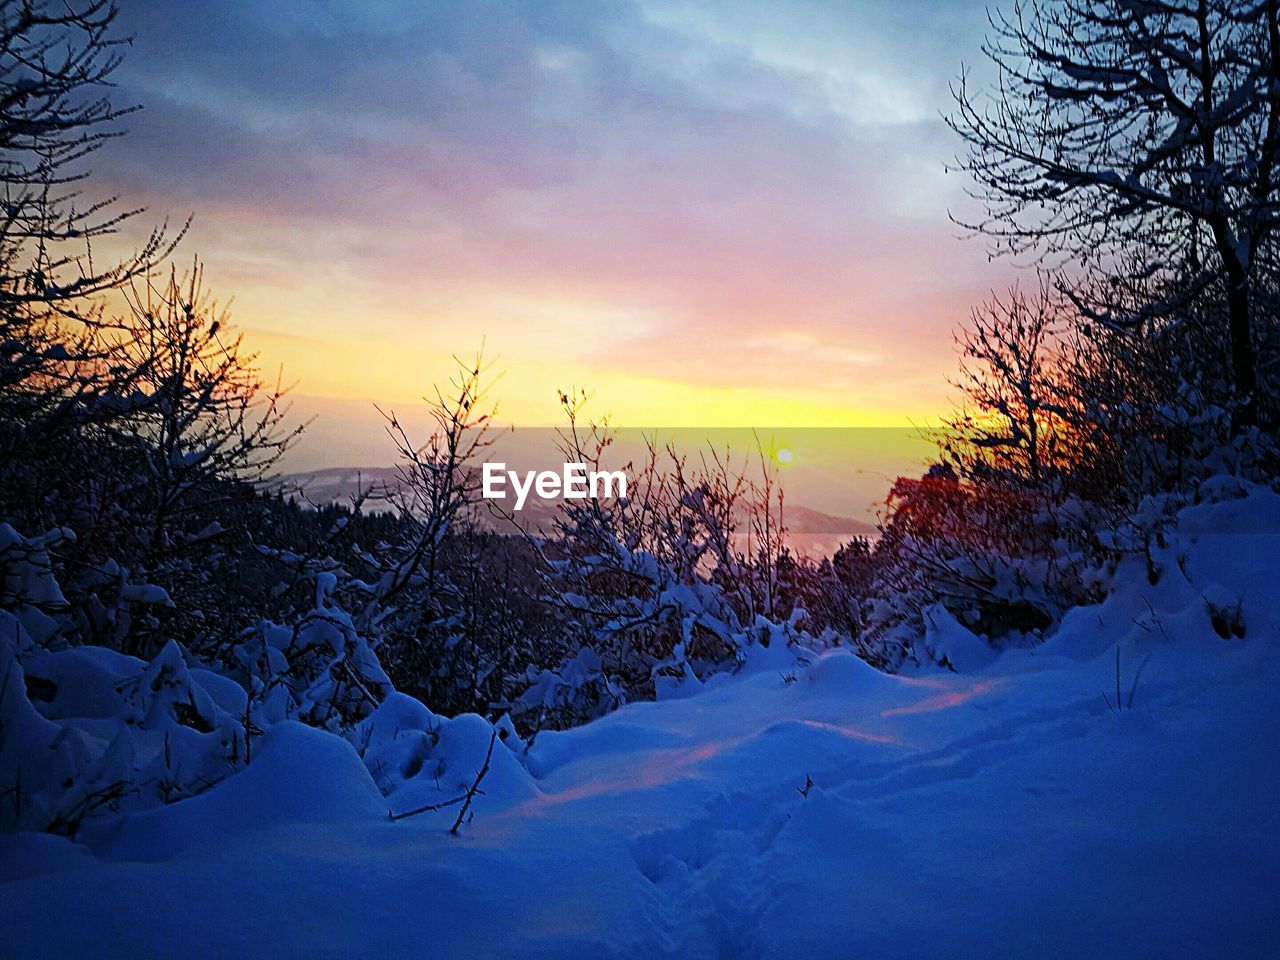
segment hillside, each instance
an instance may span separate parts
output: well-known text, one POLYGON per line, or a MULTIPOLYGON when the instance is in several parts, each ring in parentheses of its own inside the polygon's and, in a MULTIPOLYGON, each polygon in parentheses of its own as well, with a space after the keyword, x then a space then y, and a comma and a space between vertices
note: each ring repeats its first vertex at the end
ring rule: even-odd
POLYGON ((720 957, 1268 957, 1280 932, 1273 894, 1280 879, 1280 770, 1274 762, 1280 676, 1280 496, 1227 481, 1210 502, 1185 510, 1155 560, 1166 573, 1152 586, 1140 557, 1122 564, 1106 602, 1074 611, 1042 645, 997 653, 939 614, 930 639, 958 668, 883 674, 840 649, 818 655, 780 644, 755 649, 743 669, 659 702, 633 704, 582 728, 540 735, 527 752, 511 735, 498 745, 469 820, 451 837, 454 806, 391 823, 387 815, 445 799, 473 780, 484 759, 488 725, 473 715, 446 721, 396 693, 362 726, 354 742, 286 721, 268 731, 248 769, 198 798, 115 821, 86 835, 87 846, 42 833, 0 836, 0 929, 12 956, 349 957, 359 955, 493 958, 720 957))

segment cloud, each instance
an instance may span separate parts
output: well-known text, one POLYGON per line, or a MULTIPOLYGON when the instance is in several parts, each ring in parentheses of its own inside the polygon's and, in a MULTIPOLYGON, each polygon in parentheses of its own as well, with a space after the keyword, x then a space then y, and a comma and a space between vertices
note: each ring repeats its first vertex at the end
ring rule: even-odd
POLYGON ((96 162, 98 176, 161 215, 198 214, 191 242, 236 294, 245 324, 350 345, 352 334, 368 328, 370 347, 410 337, 429 350, 482 336, 512 364, 552 357, 596 376, 658 377, 698 385, 847 390, 851 405, 909 403, 923 376, 936 384, 950 365, 948 330, 978 291, 983 252, 955 242, 945 212, 961 185, 940 171, 953 148, 937 117, 958 48, 977 49, 976 14, 971 4, 578 2, 212 4, 151 0, 126 5, 127 27, 138 37, 119 76, 121 98, 147 107, 96 162))

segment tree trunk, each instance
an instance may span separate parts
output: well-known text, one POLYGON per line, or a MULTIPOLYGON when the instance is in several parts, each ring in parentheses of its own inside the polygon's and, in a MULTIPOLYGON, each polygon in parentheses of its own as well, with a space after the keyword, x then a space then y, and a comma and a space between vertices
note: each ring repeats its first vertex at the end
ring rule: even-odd
POLYGON ((1232 425, 1234 429, 1251 427, 1257 424, 1257 386, 1255 353, 1251 335, 1250 312, 1251 305, 1249 271, 1239 258, 1234 237, 1224 219, 1211 222, 1214 238, 1224 267, 1228 316, 1228 329, 1235 403, 1232 412, 1232 425))
POLYGON ((1238 427, 1254 426, 1257 422, 1257 387, 1255 353, 1251 336, 1250 313, 1250 295, 1247 278, 1232 278, 1227 283, 1228 324, 1230 341, 1232 370, 1236 405, 1233 414, 1234 425, 1238 427))

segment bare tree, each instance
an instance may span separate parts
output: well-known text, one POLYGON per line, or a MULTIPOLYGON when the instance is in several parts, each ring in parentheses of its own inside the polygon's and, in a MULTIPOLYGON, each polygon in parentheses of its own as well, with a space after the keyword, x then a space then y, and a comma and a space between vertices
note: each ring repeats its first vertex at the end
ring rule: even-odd
MULTIPOLYGON (((963 75, 953 91, 958 109, 948 120, 970 148, 959 165, 973 176, 987 216, 967 225, 993 238, 995 251, 1057 256, 1098 273, 1151 275, 1196 267, 1187 287, 1195 293, 1214 281, 1224 284, 1237 424, 1256 421, 1258 384, 1250 302, 1259 256, 1271 239, 1277 220, 1277 161, 1280 157, 1280 17, 1278 0, 1030 0, 992 18, 994 32, 983 48, 998 74, 990 96, 974 94, 963 75)), ((1134 319, 1114 310, 1094 309, 1095 319, 1122 327, 1134 319)))
MULTIPOLYGON (((137 107, 114 107, 109 97, 111 78, 129 41, 115 35, 116 4, 111 0, 0 0, 0 462, 30 461, 46 441, 60 437, 80 423, 114 415, 113 407, 92 402, 106 382, 119 394, 130 371, 126 366, 103 362, 116 342, 104 342, 103 331, 114 327, 97 295, 126 285, 170 253, 183 233, 171 238, 163 227, 152 231, 132 255, 108 263, 94 257, 93 242, 116 232, 140 210, 120 207, 116 196, 87 197, 85 160, 107 141, 124 133, 118 122, 137 107)), ((14 478, 0 470, 0 484, 9 489, 14 478)))
POLYGON ((305 423, 287 427, 286 389, 277 381, 273 388, 264 385, 254 365, 256 356, 244 353, 241 334, 229 326, 229 314, 210 299, 204 288, 203 267, 197 260, 184 276, 171 269, 159 280, 149 275, 131 283, 126 292, 128 314, 120 321, 121 341, 111 354, 111 363, 133 371, 129 379, 133 394, 121 400, 120 407, 128 411, 109 427, 121 439, 136 485, 141 511, 132 515, 134 533, 149 564, 159 561, 177 545, 172 537, 180 530, 189 538, 195 531, 185 530, 185 514, 195 510, 207 512, 212 504, 227 493, 231 482, 257 483, 265 479, 286 448, 304 429, 305 423))
POLYGON ((469 602, 483 591, 468 592, 468 575, 479 576, 483 544, 475 537, 474 516, 480 496, 478 463, 494 440, 491 433, 494 410, 486 401, 488 369, 480 353, 470 362, 458 361, 458 372, 449 388, 439 389, 427 400, 434 427, 425 441, 415 441, 393 412, 385 412, 386 428, 400 455, 395 478, 372 499, 385 501, 398 517, 397 535, 362 556, 368 571, 356 624, 381 645, 382 655, 398 686, 436 704, 464 702, 463 709, 474 709, 482 679, 478 673, 475 640, 480 627, 468 622, 469 602))
POLYGON ((1057 365, 1057 338, 1060 325, 1059 302, 1047 280, 1043 280, 1037 292, 1029 296, 1016 286, 1003 298, 995 295, 972 312, 969 323, 959 332, 960 372, 953 384, 961 391, 965 404, 959 415, 946 424, 942 432, 965 474, 999 475, 1038 487, 1059 471, 1066 414, 1057 365))
POLYGON ((163 231, 155 231, 137 253, 125 261, 108 264, 94 263, 90 241, 112 233, 141 210, 118 208, 118 197, 87 198, 79 188, 88 175, 76 166, 109 139, 122 133, 116 121, 138 108, 114 106, 106 94, 129 39, 113 36, 117 8, 113 0, 54 2, 3 0, 0 4, 0 190, 4 191, 0 220, 0 305, 33 304, 58 308, 96 292, 120 286, 128 277, 144 271, 166 247, 163 231), (68 249, 71 240, 79 250, 68 249))
POLYGON ((424 443, 415 443, 392 411, 384 414, 387 431, 395 444, 399 457, 394 485, 383 494, 411 525, 412 536, 396 548, 382 571, 361 623, 371 625, 411 584, 418 583, 434 601, 445 587, 442 544, 479 497, 478 461, 493 441, 490 432, 495 409, 485 407, 487 391, 484 381, 488 371, 480 352, 470 364, 457 361, 458 371, 449 394, 437 388, 434 399, 427 398, 435 428, 424 443))

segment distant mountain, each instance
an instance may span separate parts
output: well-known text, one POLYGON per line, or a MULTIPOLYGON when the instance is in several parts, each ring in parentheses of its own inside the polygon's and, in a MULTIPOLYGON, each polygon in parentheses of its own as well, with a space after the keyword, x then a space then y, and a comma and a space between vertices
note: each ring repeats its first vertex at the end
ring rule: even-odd
MULTIPOLYGON (((297 494, 316 504, 348 502, 360 491, 373 491, 375 502, 379 494, 394 493, 401 483, 396 467, 334 467, 283 475, 272 482, 271 488, 297 494)), ((830 554, 844 542, 856 537, 878 537, 878 532, 872 524, 850 517, 830 514, 801 505, 786 504, 784 515, 789 539, 797 550, 808 555, 830 554)), ((532 532, 545 532, 552 529, 557 510, 554 503, 530 497, 523 509, 514 515, 520 526, 532 532)), ((495 518, 495 527, 504 522, 495 518)))
POLYGON ((784 511, 784 519, 789 532, 797 534, 842 534, 852 537, 878 537, 878 530, 874 525, 851 517, 830 514, 797 504, 787 504, 784 511))
POLYGON ((398 485, 398 473, 395 467, 333 467, 282 475, 270 483, 271 490, 282 488, 288 493, 299 493, 316 504, 348 502, 356 493, 371 490, 394 490, 398 485))

